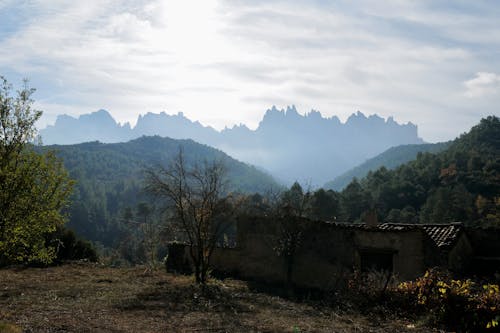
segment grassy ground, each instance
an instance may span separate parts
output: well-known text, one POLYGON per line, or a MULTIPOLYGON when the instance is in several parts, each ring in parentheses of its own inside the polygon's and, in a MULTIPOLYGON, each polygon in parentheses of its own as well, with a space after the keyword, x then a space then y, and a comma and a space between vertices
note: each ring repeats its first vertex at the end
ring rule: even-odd
POLYGON ((46 268, 0 269, 0 332, 47 332, 430 332, 428 328, 415 328, 415 324, 407 320, 395 318, 387 318, 380 314, 363 314, 329 305, 322 305, 317 302, 295 302, 267 293, 257 291, 244 282, 236 280, 213 281, 205 290, 193 285, 191 277, 169 275, 161 271, 151 273, 144 272, 144 268, 111 268, 88 264, 70 264, 65 266, 46 268))

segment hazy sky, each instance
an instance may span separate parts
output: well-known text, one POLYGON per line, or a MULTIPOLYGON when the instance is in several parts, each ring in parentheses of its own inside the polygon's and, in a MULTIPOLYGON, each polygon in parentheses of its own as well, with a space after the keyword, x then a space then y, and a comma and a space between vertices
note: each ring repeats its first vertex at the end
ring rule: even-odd
POLYGON ((338 115, 342 121, 358 110, 368 114, 376 113, 385 117, 394 116, 396 121, 417 123, 421 137, 430 142, 450 139, 467 130, 486 115, 500 115, 500 3, 496 1, 442 1, 436 0, 402 1, 306 1, 184 0, 142 1, 92 0, 78 1, 56 0, 0 0, 0 73, 13 83, 19 83, 22 77, 28 77, 36 89, 37 106, 45 111, 40 127, 53 122, 57 114, 77 115, 105 108, 118 120, 134 123, 139 113, 166 111, 171 114, 181 111, 188 117, 219 129, 241 123, 256 127, 266 109, 274 105, 281 108, 294 103, 302 114, 316 108, 325 116, 338 115))

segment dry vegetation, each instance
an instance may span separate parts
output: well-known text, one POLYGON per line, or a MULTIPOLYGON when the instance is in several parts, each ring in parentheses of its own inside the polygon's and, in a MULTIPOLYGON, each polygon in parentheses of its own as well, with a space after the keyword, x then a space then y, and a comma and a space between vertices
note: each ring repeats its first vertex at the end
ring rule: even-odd
POLYGON ((192 283, 192 277, 170 275, 161 271, 150 273, 141 268, 112 268, 89 264, 74 263, 58 267, 44 268, 9 268, 0 270, 0 332, 48 332, 429 332, 429 328, 416 328, 411 321, 395 318, 387 318, 382 314, 361 314, 347 307, 327 305, 316 301, 305 301, 295 302, 257 290, 247 283, 235 280, 213 281, 203 290, 192 283))

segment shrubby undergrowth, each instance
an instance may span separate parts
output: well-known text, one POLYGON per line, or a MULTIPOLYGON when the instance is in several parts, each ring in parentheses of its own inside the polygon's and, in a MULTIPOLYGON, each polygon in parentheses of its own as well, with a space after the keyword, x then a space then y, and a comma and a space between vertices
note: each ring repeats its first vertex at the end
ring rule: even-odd
POLYGON ((426 272, 424 276, 413 281, 401 283, 393 292, 402 297, 402 304, 410 311, 414 310, 421 313, 428 312, 436 324, 441 324, 451 329, 467 332, 479 332, 487 330, 494 331, 500 331, 499 323, 500 319, 500 290, 497 284, 475 282, 469 279, 461 280, 456 280, 447 272, 434 269, 426 272))
POLYGON ((368 306, 382 303, 390 309, 394 309, 402 314, 415 315, 426 319, 427 324, 458 332, 500 332, 500 289, 498 284, 476 281, 469 279, 456 279, 447 271, 436 269, 430 269, 423 276, 412 281, 397 283, 393 276, 385 275, 385 282, 382 274, 373 272, 365 274, 355 273, 349 283, 349 290, 357 302, 361 300, 359 306, 368 306))

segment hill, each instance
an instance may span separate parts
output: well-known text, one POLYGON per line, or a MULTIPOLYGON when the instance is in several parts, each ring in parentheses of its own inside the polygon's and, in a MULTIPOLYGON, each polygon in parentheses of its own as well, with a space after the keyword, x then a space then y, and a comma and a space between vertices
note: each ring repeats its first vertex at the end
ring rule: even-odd
POLYGON ((406 144, 419 144, 424 142, 417 134, 417 126, 411 123, 399 124, 392 118, 384 119, 376 115, 366 116, 360 112, 353 114, 343 123, 336 117, 325 118, 317 110, 301 116, 294 106, 279 110, 275 107, 267 110, 257 128, 253 131, 244 125, 236 126, 219 131, 188 119, 181 113, 174 115, 149 113, 139 116, 136 124, 133 128, 127 123, 123 125, 118 124, 107 111, 102 110, 75 118, 64 115, 58 117, 54 125, 39 131, 45 144, 71 144, 95 140, 103 142, 121 142, 147 135, 157 135, 179 139, 189 139, 218 148, 239 160, 258 166, 268 171, 275 177, 290 185, 293 181, 307 182, 314 186, 322 185, 327 181, 391 147, 406 144))
POLYGON ((255 168, 232 158, 221 151, 208 146, 199 144, 191 140, 178 140, 156 137, 143 137, 124 143, 107 144, 96 142, 92 142, 74 145, 63 145, 45 146, 41 149, 54 150, 61 157, 72 178, 77 181, 69 213, 69 221, 68 226, 87 239, 100 242, 107 246, 113 246, 120 238, 121 227, 120 218, 126 208, 134 208, 142 201, 148 201, 142 190, 144 172, 145 168, 167 165, 178 152, 179 147, 182 147, 187 164, 203 161, 218 160, 223 161, 227 170, 230 191, 248 193, 263 192, 272 188, 281 187, 272 177, 260 171, 255 168))
POLYGON ((323 186, 324 188, 339 191, 343 190, 354 178, 360 179, 366 176, 370 171, 374 171, 382 167, 389 169, 393 169, 416 158, 419 153, 437 153, 447 149, 452 142, 443 142, 445 143, 425 144, 421 144, 403 145, 390 148, 382 153, 370 159, 337 177, 323 186))
MULTIPOLYGON (((458 221, 477 226, 500 226, 500 121, 498 117, 491 116, 482 120, 468 132, 453 141, 446 150, 436 154, 426 153, 418 153, 416 159, 390 171, 384 167, 370 173, 360 181, 354 180, 341 192, 345 203, 355 202, 358 214, 371 208, 376 207, 380 219, 387 222, 432 223, 445 223, 458 221)), ((348 204, 347 209, 352 216, 353 212, 348 204)))

